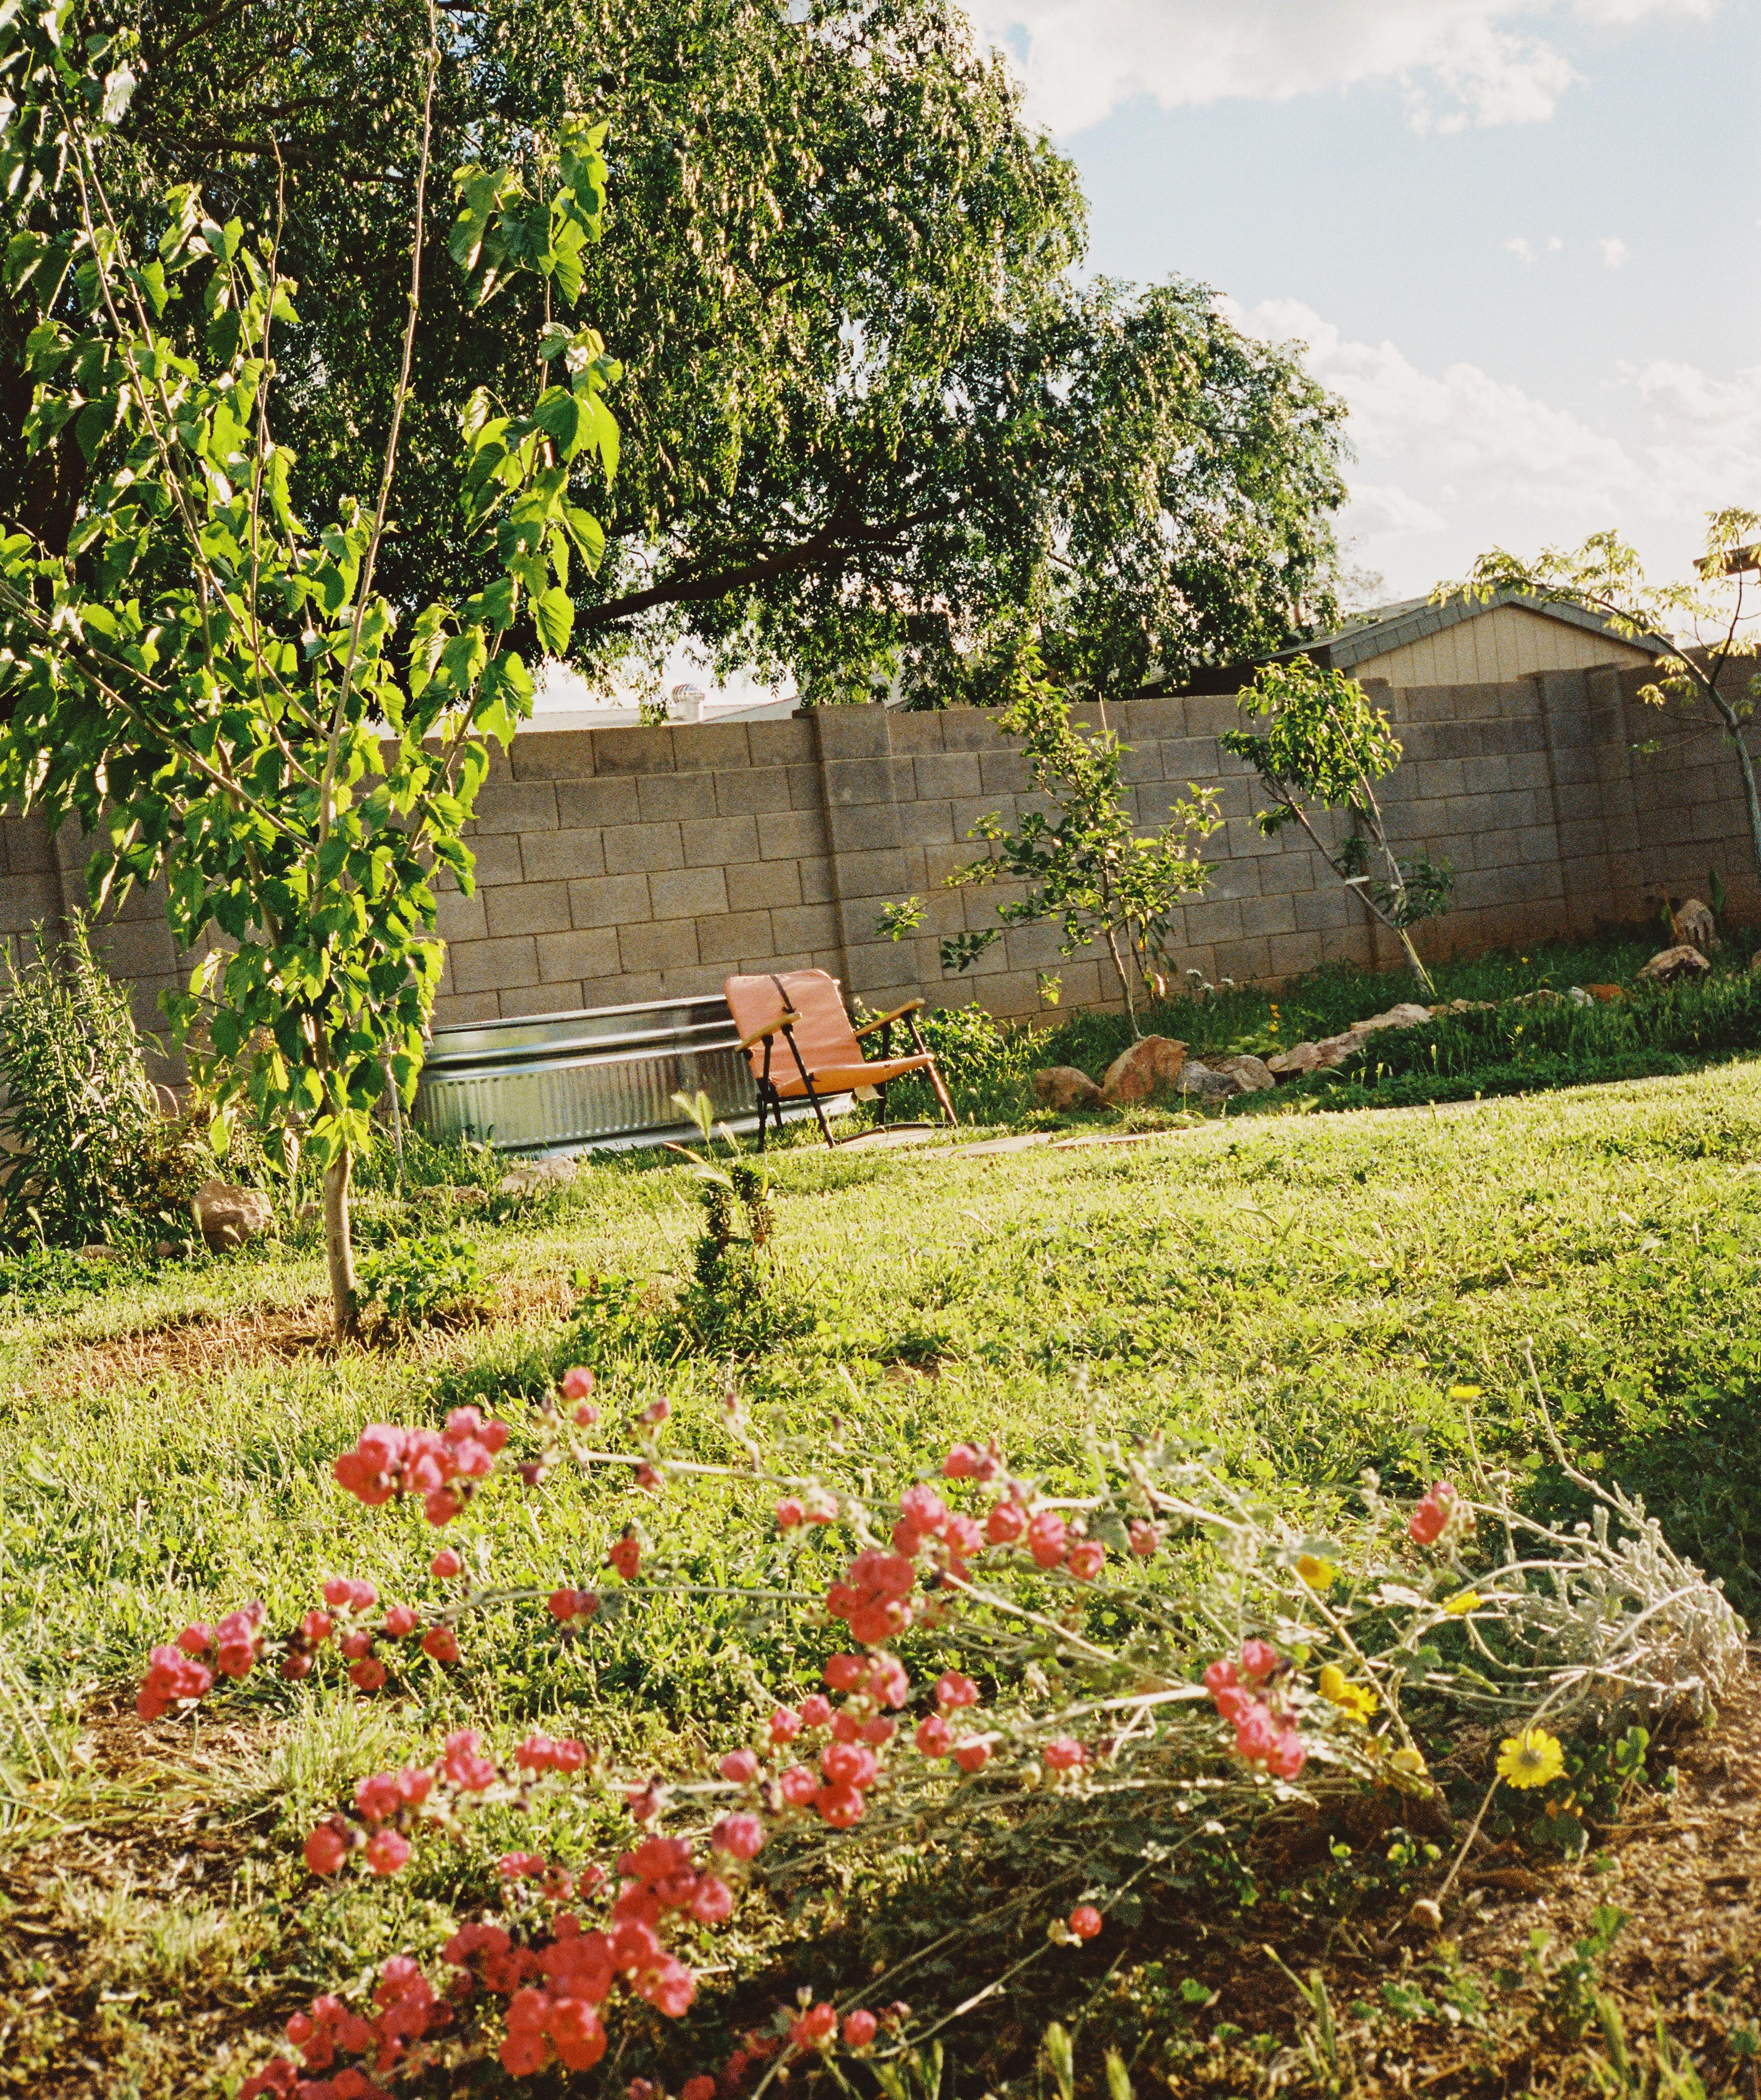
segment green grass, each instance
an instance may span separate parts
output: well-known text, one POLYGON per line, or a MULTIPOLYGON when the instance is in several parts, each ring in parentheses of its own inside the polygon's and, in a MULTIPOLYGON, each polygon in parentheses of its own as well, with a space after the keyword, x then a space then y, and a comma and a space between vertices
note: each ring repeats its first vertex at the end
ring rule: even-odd
MULTIPOLYGON (((951 1440, 995 1435, 1052 1476, 1078 1466, 1091 1427, 1155 1429, 1216 1445, 1237 1474, 1288 1503, 1325 1507, 1370 1467, 1404 1490, 1463 1464, 1470 1427, 1450 1387, 1482 1388, 1472 1431, 1539 1506, 1569 1507, 1569 1493, 1543 1456, 1524 1355, 1528 1349, 1579 1459, 1643 1491, 1675 1541, 1724 1578, 1745 1611, 1761 1608, 1761 1068, 1746 1058, 1683 1077, 1402 1115, 1213 1121, 1139 1145, 964 1158, 942 1143, 888 1154, 791 1147, 773 1158, 782 1317, 745 1335, 738 1357, 685 1352, 664 1304, 686 1273, 700 1215, 687 1176, 638 1158, 588 1167, 573 1190, 465 1226, 490 1282, 616 1276, 656 1302, 619 1341, 544 1320, 336 1357, 224 1355, 190 1374, 140 1357, 174 1322, 311 1303, 322 1282, 310 1246, 156 1271, 42 1265, 0 1300, 0 1830, 15 1850, 159 1812, 153 1789, 122 1778, 122 1810, 76 1753, 96 1715, 128 1690, 152 1642, 255 1595, 284 1623, 338 1570, 371 1577, 387 1598, 421 1591, 434 1536, 413 1512, 368 1513, 334 1489, 328 1462, 371 1419, 430 1422, 464 1398, 496 1401, 525 1438, 527 1400, 577 1354, 600 1364, 612 1405, 673 1401, 677 1450, 724 1454, 720 1396, 731 1377, 762 1423, 822 1435, 893 1478, 933 1465, 951 1440)), ((208 1946, 253 1978, 229 2033, 403 1943, 432 1944, 445 1917, 490 1899, 497 1843, 431 1850, 395 1887, 314 1893, 291 1862, 292 1842, 361 1773, 467 1722, 507 1738, 533 1721, 673 1764, 735 1726, 770 1683, 812 1679, 825 1639, 781 1621, 750 1635, 713 1597, 629 1611, 580 1648, 560 1648, 530 1613, 499 1612, 467 1632, 462 1668, 413 1671, 398 1696, 369 1705, 256 1676, 195 1727, 241 1732, 197 1788, 200 1815, 246 1847, 232 1885, 200 1897, 249 1911, 245 1952, 187 1889, 166 1898, 152 1949, 122 1911, 90 1924, 93 1943, 161 1979, 201 1970, 208 1946)), ((462 1520, 457 1543, 492 1532, 504 1581, 589 1580, 630 1496, 561 1471, 505 1520, 462 1520)), ((781 1567, 779 1546, 748 1505, 712 1488, 641 1512, 698 1583, 751 1582, 781 1567)), ((130 2028, 134 2090, 184 2092, 130 2028)), ((558 1845, 584 1846, 597 1827, 562 1819, 558 1845)), ((0 2002, 29 1993, 0 1964, 0 2002)))
MULTIPOLYGON (((1750 943, 1736 931, 1706 981, 1651 988, 1637 982, 1637 971, 1658 948, 1654 933, 1583 944, 1551 943, 1434 965, 1437 1001, 1486 1002, 1487 1011, 1440 1017, 1428 1027, 1379 1033, 1362 1057, 1343 1070, 1281 1083, 1276 1093, 1231 1103, 1230 1116, 1410 1105, 1675 1074, 1728 1052, 1761 1048, 1761 976, 1751 977, 1739 959, 1750 943), (1532 995, 1593 983, 1621 985, 1627 996, 1607 1004, 1534 1001, 1532 995)), ((1357 1021, 1421 995, 1404 969, 1370 973, 1348 964, 1330 964, 1277 990, 1225 986, 1152 1006, 1143 1017, 1144 1030, 1179 1038, 1198 1059, 1248 1052, 1260 1056, 1342 1032, 1357 1021)), ((976 1006, 947 1004, 927 1025, 960 1113, 987 1122, 1022 1121, 1033 1114, 1031 1074, 1041 1066, 1070 1064, 1097 1078, 1131 1039, 1123 1011, 1088 1010, 1031 1025, 997 1024, 976 1006)), ((900 1113, 933 1114, 927 1088, 897 1090, 900 1113)))

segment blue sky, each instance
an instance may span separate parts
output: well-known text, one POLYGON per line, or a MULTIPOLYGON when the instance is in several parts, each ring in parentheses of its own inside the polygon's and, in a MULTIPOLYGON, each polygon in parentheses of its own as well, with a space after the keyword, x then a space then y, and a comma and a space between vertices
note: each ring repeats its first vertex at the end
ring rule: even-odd
POLYGON ((1384 578, 1384 597, 1423 591, 1494 542, 1525 550, 1615 523, 1636 540, 1657 577, 1684 572, 1706 508, 1761 499, 1761 0, 974 0, 980 33, 1011 51, 1026 82, 1027 108, 1078 161, 1091 200, 1091 267, 1139 282, 1180 273, 1212 285, 1244 326, 1308 342, 1311 368, 1352 404, 1354 502, 1341 522, 1353 562, 1384 578))

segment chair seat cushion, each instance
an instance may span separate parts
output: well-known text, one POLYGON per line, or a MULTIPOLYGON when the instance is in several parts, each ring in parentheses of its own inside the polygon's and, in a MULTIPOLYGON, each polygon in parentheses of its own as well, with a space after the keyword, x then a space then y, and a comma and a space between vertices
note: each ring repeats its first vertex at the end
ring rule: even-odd
MULTIPOLYGON (((815 1090, 823 1095, 860 1087, 882 1085, 911 1072, 928 1069, 933 1061, 929 1054, 916 1054, 909 1057, 817 1067, 809 1060, 808 1067, 815 1090)), ((779 1095, 784 1098, 805 1098, 805 1087, 785 1043, 779 1040, 771 1062, 771 1080, 779 1095)))

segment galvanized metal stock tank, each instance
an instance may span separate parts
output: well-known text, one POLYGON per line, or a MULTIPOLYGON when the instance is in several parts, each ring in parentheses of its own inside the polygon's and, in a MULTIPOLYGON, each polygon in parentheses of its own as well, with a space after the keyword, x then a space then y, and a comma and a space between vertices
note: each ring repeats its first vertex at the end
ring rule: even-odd
POLYGON ((421 1077, 414 1109, 417 1120, 436 1138, 470 1138, 512 1153, 629 1147, 686 1133, 673 1095, 707 1092, 718 1118, 738 1129, 756 1126, 756 1092, 726 1001, 719 995, 514 1018, 435 1030, 421 1077))

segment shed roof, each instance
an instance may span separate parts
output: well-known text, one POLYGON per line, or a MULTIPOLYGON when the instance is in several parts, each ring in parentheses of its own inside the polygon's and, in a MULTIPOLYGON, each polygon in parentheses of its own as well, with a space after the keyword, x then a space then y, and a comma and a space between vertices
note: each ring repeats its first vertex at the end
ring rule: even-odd
POLYGON ((1427 597, 1397 602, 1352 616, 1331 633, 1277 651, 1273 661, 1306 654, 1327 667, 1345 671, 1502 606, 1517 606, 1532 613, 1595 633, 1653 656, 1666 653, 1666 645, 1653 638, 1619 635, 1605 619, 1582 607, 1507 591, 1481 598, 1459 593, 1439 603, 1427 597))

